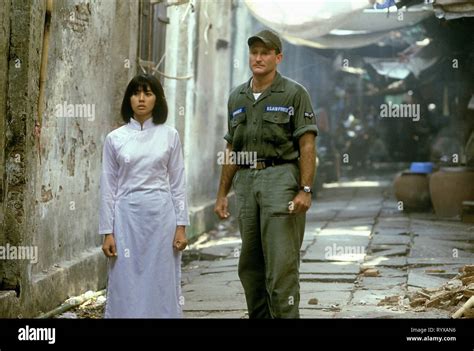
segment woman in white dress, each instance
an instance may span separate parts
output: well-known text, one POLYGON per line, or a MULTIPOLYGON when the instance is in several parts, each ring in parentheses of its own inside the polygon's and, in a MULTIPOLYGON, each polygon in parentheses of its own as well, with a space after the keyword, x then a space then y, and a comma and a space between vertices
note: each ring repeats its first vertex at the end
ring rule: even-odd
POLYGON ((152 75, 141 74, 133 78, 127 87, 122 103, 121 114, 127 124, 110 132, 106 137, 103 149, 103 165, 100 183, 100 209, 99 234, 104 235, 102 251, 109 259, 107 294, 105 318, 180 318, 182 313, 181 308, 184 301, 180 290, 181 267, 181 252, 187 245, 185 226, 189 225, 186 194, 183 155, 178 132, 172 127, 165 125, 168 111, 163 89, 159 81, 152 75))

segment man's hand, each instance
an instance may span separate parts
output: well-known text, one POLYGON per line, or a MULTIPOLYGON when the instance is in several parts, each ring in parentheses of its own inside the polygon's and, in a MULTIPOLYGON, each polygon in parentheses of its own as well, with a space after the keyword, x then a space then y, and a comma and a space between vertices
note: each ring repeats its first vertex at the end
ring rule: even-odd
MULTIPOLYGON (((300 184, 308 186, 312 185, 315 171, 316 150, 315 147, 315 134, 308 132, 301 136, 299 140, 300 154, 300 184)), ((293 209, 289 208, 290 213, 304 213, 311 207, 311 193, 307 193, 300 190, 293 200, 293 209)))
POLYGON ((188 242, 186 238, 185 230, 185 226, 177 226, 173 243, 173 246, 175 250, 180 251, 184 250, 187 246, 188 242))
POLYGON ((115 241, 113 233, 109 233, 111 234, 106 234, 104 235, 104 239, 102 249, 106 257, 116 257, 117 255, 115 241))
POLYGON ((214 211, 220 219, 227 219, 230 215, 230 213, 228 211, 228 201, 227 197, 218 197, 215 205, 214 211))
POLYGON ((311 193, 306 193, 302 191, 300 191, 294 198, 292 201, 293 205, 292 210, 290 206, 289 211, 291 213, 304 213, 310 208, 312 199, 311 197, 311 193))
POLYGON ((227 196, 230 190, 232 183, 233 178, 239 167, 232 162, 228 158, 232 151, 232 145, 228 143, 226 147, 225 155, 227 155, 226 160, 222 168, 218 192, 215 206, 214 211, 220 219, 226 219, 231 215, 228 211, 228 203, 227 196))

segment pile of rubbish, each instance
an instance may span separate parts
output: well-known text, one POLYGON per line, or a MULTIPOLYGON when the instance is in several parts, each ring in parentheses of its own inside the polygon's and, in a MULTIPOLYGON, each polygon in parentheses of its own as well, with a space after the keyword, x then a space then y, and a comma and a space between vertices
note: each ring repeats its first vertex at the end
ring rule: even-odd
POLYGON ((415 292, 410 292, 405 296, 390 296, 385 298, 378 303, 379 306, 396 306, 404 310, 413 310, 416 312, 421 312, 425 311, 429 308, 433 308, 445 310, 452 313, 452 318, 474 318, 474 265, 465 265, 459 269, 457 276, 448 281, 439 288, 423 288, 415 292))
POLYGON ((463 317, 468 318, 474 318, 474 265, 467 265, 460 268, 458 275, 438 288, 425 288, 419 291, 415 292, 408 296, 410 302, 410 306, 419 310, 423 310, 429 307, 450 310, 459 307, 452 317, 455 318, 463 317))

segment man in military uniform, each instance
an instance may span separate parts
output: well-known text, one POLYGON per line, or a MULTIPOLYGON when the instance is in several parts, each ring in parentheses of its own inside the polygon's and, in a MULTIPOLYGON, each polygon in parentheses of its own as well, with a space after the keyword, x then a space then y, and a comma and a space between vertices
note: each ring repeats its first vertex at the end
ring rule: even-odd
POLYGON ((318 132, 309 95, 303 86, 281 75, 276 69, 282 58, 282 43, 277 34, 268 30, 263 30, 248 39, 250 68, 253 74, 250 80, 232 90, 228 102, 228 132, 224 137, 227 142, 226 153, 257 153, 257 162, 238 165, 227 162, 223 166, 215 208, 216 214, 222 219, 229 217, 227 195, 233 185, 237 199, 238 219, 242 242, 238 271, 245 293, 250 318, 299 318, 299 274, 300 250, 304 235, 305 215, 311 204, 311 196, 316 157, 315 138, 318 132))

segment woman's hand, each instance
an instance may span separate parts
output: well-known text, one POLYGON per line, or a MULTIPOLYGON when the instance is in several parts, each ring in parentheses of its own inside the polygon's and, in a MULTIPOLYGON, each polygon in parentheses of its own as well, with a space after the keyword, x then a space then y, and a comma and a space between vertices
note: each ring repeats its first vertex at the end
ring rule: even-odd
POLYGON ((109 234, 104 234, 104 239, 102 249, 106 257, 113 257, 117 256, 115 241, 113 233, 109 234))
POLYGON ((185 249, 188 243, 185 232, 185 226, 177 226, 173 243, 173 248, 176 250, 181 251, 185 249))

